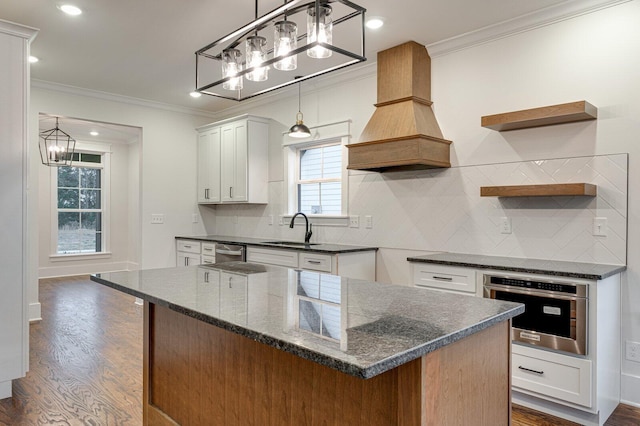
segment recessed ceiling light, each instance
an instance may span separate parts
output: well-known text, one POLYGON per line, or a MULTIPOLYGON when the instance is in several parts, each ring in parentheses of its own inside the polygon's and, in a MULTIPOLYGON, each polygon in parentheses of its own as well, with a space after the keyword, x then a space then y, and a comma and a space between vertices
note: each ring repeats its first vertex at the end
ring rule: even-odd
POLYGON ((34 56, 29 56, 29 62, 31 63, 35 63, 39 61, 39 58, 38 58, 34 56))
POLYGON ((73 5, 67 4, 62 4, 64 5, 59 5, 58 8, 65 13, 69 15, 76 16, 82 14, 82 10, 79 8, 73 5))
POLYGON ((199 92, 195 91, 191 92, 190 91, 190 96, 194 98, 198 98, 202 96, 203 95, 199 92))
POLYGON ((99 132, 95 131, 91 131, 90 134, 92 136, 98 136, 99 134, 99 132))
POLYGON ((365 24, 367 28, 372 29, 377 29, 381 28, 384 24, 384 20, 380 17, 375 16, 368 19, 367 18, 366 24, 365 24))

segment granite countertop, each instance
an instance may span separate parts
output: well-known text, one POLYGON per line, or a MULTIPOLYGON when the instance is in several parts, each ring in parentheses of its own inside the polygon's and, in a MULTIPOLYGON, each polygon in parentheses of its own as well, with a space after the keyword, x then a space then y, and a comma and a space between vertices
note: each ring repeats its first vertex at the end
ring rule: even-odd
POLYGON ((279 349, 360 378, 370 378, 524 312, 524 305, 509 302, 458 295, 409 287, 344 278, 338 276, 242 262, 231 262, 226 264, 97 274, 90 278, 94 281, 279 349))
POLYGON ((516 272, 530 273, 586 279, 600 280, 626 270, 626 265, 617 265, 561 261, 493 256, 443 252, 407 258, 408 262, 419 262, 497 270, 516 272))
POLYGON ((285 241, 267 237, 263 238, 244 237, 209 235, 204 236, 176 236, 175 239, 184 239, 200 241, 213 242, 224 244, 232 244, 258 246, 283 249, 332 254, 346 253, 364 251, 374 251, 379 249, 377 247, 357 246, 326 243, 317 243, 305 244, 301 241, 285 241))

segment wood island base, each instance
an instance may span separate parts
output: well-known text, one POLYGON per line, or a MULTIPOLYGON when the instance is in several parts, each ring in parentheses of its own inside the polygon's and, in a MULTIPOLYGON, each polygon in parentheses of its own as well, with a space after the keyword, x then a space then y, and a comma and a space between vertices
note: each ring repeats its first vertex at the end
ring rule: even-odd
POLYGON ((160 306, 145 301, 144 370, 144 425, 159 425, 334 425, 508 425, 510 421, 510 320, 500 323, 370 379, 361 379, 285 352, 160 306))

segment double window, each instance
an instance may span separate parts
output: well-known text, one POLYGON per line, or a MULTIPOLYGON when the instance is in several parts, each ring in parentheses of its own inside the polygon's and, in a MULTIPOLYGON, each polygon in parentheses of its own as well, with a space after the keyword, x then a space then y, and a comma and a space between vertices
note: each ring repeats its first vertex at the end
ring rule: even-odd
POLYGON ((75 153, 73 166, 54 168, 54 178, 56 205, 54 220, 56 224, 54 228, 56 248, 54 253, 58 255, 83 254, 101 253, 105 251, 104 225, 105 215, 105 156, 101 153, 75 153))

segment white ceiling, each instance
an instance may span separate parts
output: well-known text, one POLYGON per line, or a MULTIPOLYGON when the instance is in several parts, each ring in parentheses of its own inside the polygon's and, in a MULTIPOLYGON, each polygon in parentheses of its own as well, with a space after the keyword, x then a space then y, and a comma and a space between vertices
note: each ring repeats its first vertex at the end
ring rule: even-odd
POLYGON ((137 142, 141 135, 141 129, 136 127, 78 119, 74 118, 39 113, 39 131, 41 132, 55 128, 56 124, 56 118, 58 118, 58 125, 59 129, 65 132, 77 141, 126 144, 137 142), (94 136, 89 133, 98 131, 98 135, 94 136))
MULTIPOLYGON (((31 66, 32 78, 62 84, 207 111, 216 111, 233 106, 236 102, 205 96, 195 100, 187 94, 194 89, 195 73, 195 51, 252 20, 254 13, 254 2, 247 0, 224 1, 220 0, 67 0, 83 9, 84 13, 76 17, 67 16, 55 7, 63 1, 51 0, 1 0, 0 5, 0 18, 41 29, 32 46, 32 54, 40 58, 40 62, 31 66)), ((366 57, 374 62, 376 52, 410 40, 427 45, 564 3, 576 3, 584 0, 358 0, 354 1, 367 9, 367 16, 383 16, 386 24, 380 31, 366 31, 366 57)), ((275 0, 260 0, 259 9, 262 14, 283 3, 275 0)))

